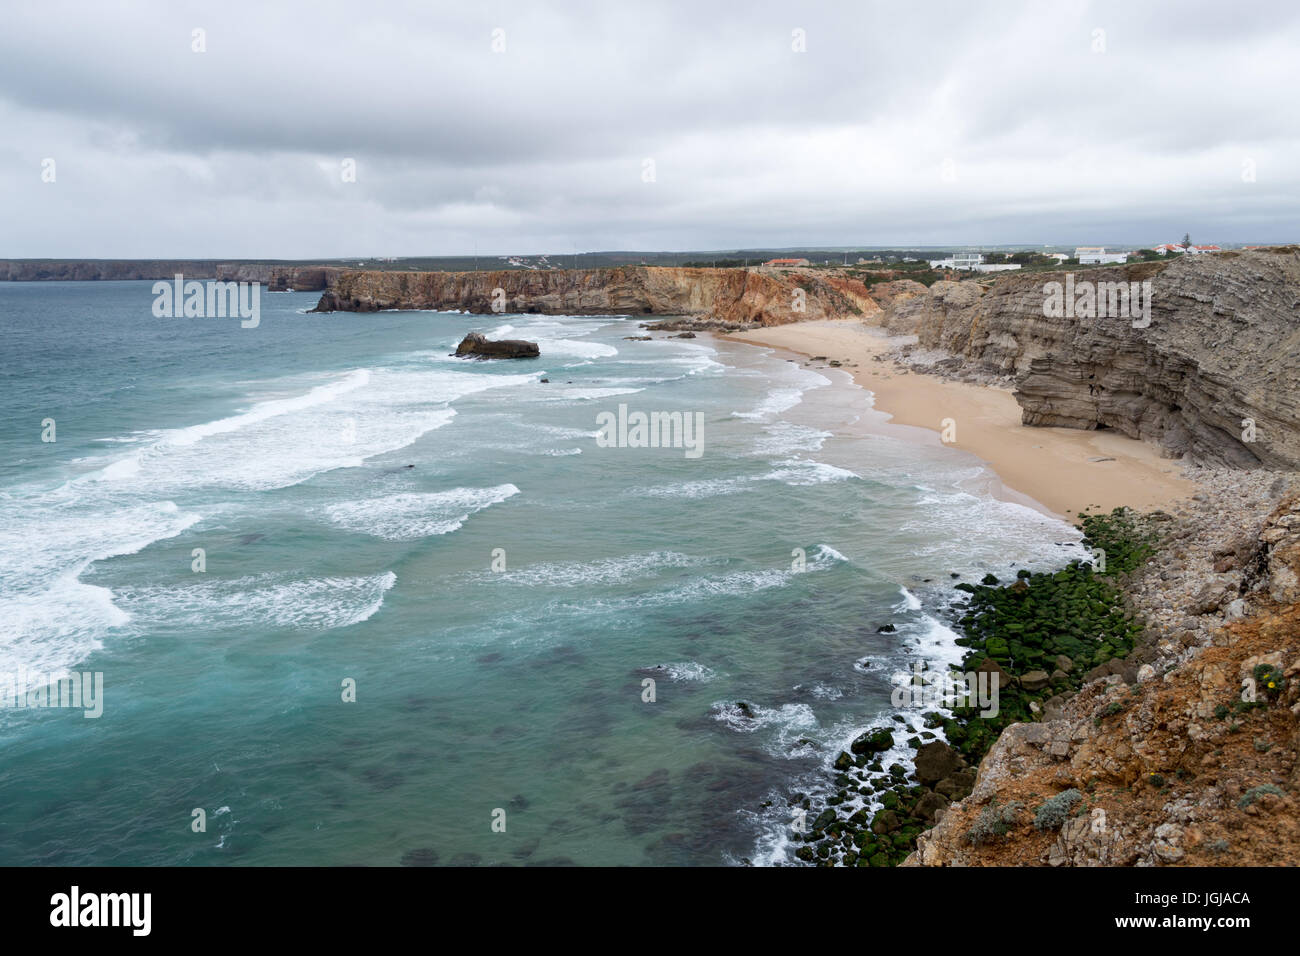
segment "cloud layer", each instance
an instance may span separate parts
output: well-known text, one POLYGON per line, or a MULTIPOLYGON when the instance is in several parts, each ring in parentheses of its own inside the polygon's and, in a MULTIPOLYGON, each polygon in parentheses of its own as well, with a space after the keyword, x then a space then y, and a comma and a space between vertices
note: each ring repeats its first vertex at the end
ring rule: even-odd
POLYGON ((281 258, 834 245, 1053 243, 1151 244, 1191 235, 1207 242, 1293 240, 1300 217, 1300 131, 1295 103, 1300 8, 1291 3, 1094 3, 758 4, 321 2, 295 10, 258 2, 111 4, 92 1, 11 6, 0 44, 0 256, 281 258))

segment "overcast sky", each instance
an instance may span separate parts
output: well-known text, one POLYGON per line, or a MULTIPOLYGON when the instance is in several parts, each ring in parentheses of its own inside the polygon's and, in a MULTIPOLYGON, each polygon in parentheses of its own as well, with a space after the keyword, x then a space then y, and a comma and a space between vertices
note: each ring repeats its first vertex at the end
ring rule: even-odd
POLYGON ((0 257, 158 257, 297 258, 759 247, 1009 243, 1152 244, 1191 237, 1200 243, 1300 240, 1300 2, 1119 2, 706 2, 322 2, 288 3, 6 2, 0 41, 0 257))

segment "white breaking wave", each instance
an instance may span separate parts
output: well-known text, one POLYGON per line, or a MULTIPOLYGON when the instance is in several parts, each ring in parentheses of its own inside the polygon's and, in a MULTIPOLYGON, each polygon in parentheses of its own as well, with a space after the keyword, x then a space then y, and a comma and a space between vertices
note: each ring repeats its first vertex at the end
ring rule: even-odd
POLYGON ((298 388, 299 392, 254 402, 247 410, 200 424, 134 435, 100 459, 101 467, 54 488, 19 488, 0 496, 0 670, 39 669, 57 672, 71 668, 101 646, 104 636, 131 623, 131 611, 118 608, 113 592, 78 580, 92 562, 137 552, 158 541, 177 536, 202 519, 175 504, 198 491, 216 493, 283 488, 336 468, 359 465, 369 458, 403 447, 455 418, 449 403, 476 392, 531 383, 537 375, 488 375, 442 370, 398 370, 357 369, 305 388, 301 380, 280 380, 259 385, 265 391, 298 388))
POLYGON ((779 414, 800 403, 805 392, 830 385, 830 379, 813 371, 784 363, 779 370, 779 378, 792 379, 787 385, 784 381, 768 392, 755 408, 747 412, 733 411, 732 415, 739 418, 763 421, 772 419, 779 414))
POLYGON ((802 401, 803 389, 795 388, 779 388, 771 391, 759 404, 756 408, 748 412, 732 412, 733 417, 748 419, 764 419, 773 417, 781 412, 793 407, 802 401))
POLYGON ((919 610, 922 606, 921 602, 907 587, 899 587, 903 601, 893 609, 896 611, 919 610))
POLYGON ((707 479, 664 486, 633 489, 630 494, 637 497, 646 497, 667 499, 680 498, 704 498, 734 493, 745 489, 748 483, 758 479, 746 477, 733 477, 735 478, 707 479))
POLYGON ((668 679, 676 681, 692 681, 707 682, 716 678, 716 673, 713 669, 694 661, 670 663, 657 665, 649 670, 661 670, 668 679))
POLYGON ((791 486, 805 486, 856 479, 861 477, 854 472, 811 459, 790 459, 776 463, 775 469, 763 475, 698 480, 663 486, 634 489, 628 493, 640 497, 663 498, 705 498, 745 491, 751 483, 761 481, 779 481, 791 486))
POLYGON ((763 476, 760 480, 778 480, 790 485, 812 485, 827 482, 859 479, 859 475, 852 471, 809 459, 791 459, 778 463, 777 469, 763 476))
POLYGON ((394 586, 397 577, 392 571, 369 576, 278 581, 272 576, 254 576, 225 581, 212 581, 186 587, 123 589, 118 599, 142 625, 174 626, 190 621, 202 628, 263 626, 318 631, 350 626, 370 619, 382 606, 385 593, 394 586))
POLYGON ((808 452, 820 450, 826 439, 831 437, 833 433, 785 421, 776 421, 764 426, 762 435, 755 439, 754 453, 764 457, 769 457, 796 452, 808 452))
POLYGON ((108 629, 125 625, 131 616, 115 606, 112 592, 106 588, 80 583, 73 571, 51 582, 43 591, 0 595, 0 673, 16 673, 23 669, 62 676, 102 645, 101 639, 108 629))
POLYGON ((801 737, 817 730, 819 724, 812 707, 804 703, 791 703, 772 708, 752 703, 743 708, 737 702, 719 701, 714 704, 711 712, 714 719, 732 731, 749 734, 764 731, 765 741, 760 745, 767 753, 779 757, 804 756, 807 750, 795 747, 801 737))
POLYGON ((481 391, 524 384, 533 380, 535 375, 490 375, 438 370, 360 370, 298 396, 261 402, 247 412, 208 423, 162 432, 153 442, 80 481, 96 480, 126 484, 129 491, 142 490, 153 496, 174 496, 179 490, 201 487, 247 490, 266 490, 298 484, 331 469, 360 466, 365 460, 407 446, 428 432, 449 424, 456 412, 446 404, 481 391))
POLYGON ((571 401, 583 401, 601 399, 641 392, 644 388, 634 387, 591 387, 587 388, 580 388, 558 389, 552 394, 544 395, 547 398, 571 401))
POLYGON ((487 575, 486 580, 500 583, 532 587, 565 588, 622 583, 655 575, 663 569, 700 567, 719 560, 715 558, 698 558, 675 552, 658 551, 583 562, 544 563, 487 575))
POLYGON ((33 496, 29 507, 5 507, 0 514, 0 673, 29 669, 62 674, 102 646, 102 639, 111 629, 127 625, 130 616, 115 606, 110 589, 80 582, 79 576, 93 561, 137 553, 156 541, 175 537, 202 519, 196 514, 184 512, 172 501, 130 505, 113 510, 108 504, 81 507, 66 485, 45 497, 33 496))
POLYGON ((446 534, 458 530, 471 515, 520 493, 513 483, 484 488, 458 488, 440 492, 390 495, 367 499, 347 501, 327 506, 325 510, 333 522, 348 530, 391 540, 409 540, 446 534))
POLYGON ((817 552, 808 556, 803 572, 789 567, 737 571, 717 576, 698 578, 677 587, 627 598, 608 600, 592 599, 573 609, 582 613, 636 610, 694 603, 728 597, 745 596, 761 591, 783 587, 802 574, 823 570, 848 560, 827 545, 816 545, 817 552))

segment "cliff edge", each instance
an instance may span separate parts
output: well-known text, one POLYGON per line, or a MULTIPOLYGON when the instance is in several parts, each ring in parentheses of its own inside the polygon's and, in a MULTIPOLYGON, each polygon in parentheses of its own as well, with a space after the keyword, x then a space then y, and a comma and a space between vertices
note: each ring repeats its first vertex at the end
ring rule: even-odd
POLYGON ((599 314, 685 316, 701 324, 770 326, 811 319, 874 315, 880 309, 860 281, 808 273, 781 273, 758 270, 654 267, 619 267, 581 270, 466 272, 394 272, 356 271, 343 273, 320 298, 316 311, 370 312, 385 309, 461 310, 483 314, 498 312, 584 315, 599 314))
POLYGON ((1128 436, 1158 443, 1169 457, 1184 457, 1213 466, 1287 468, 1300 466, 1300 250, 1295 246, 1267 250, 1231 252, 1065 273, 1008 274, 993 281, 942 281, 888 309, 877 320, 891 332, 917 335, 916 349, 950 371, 1013 381, 1024 425, 1118 429, 1128 436), (1051 315, 1046 289, 1051 282, 1069 288, 1123 285, 1148 301, 1150 314, 1124 316, 1051 315))

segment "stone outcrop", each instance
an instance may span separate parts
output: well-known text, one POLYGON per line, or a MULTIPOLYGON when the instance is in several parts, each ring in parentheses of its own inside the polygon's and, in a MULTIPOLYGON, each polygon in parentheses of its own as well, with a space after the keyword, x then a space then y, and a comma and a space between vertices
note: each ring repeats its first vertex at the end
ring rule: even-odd
POLYGON ((1131 318, 1078 318, 1045 316, 1046 283, 1067 283, 1067 273, 1008 274, 995 280, 940 281, 925 294, 895 304, 876 320, 893 332, 918 336, 917 348, 955 356, 973 373, 1012 378, 1025 425, 1118 429, 1131 437, 1157 442, 1168 455, 1220 466, 1288 468, 1300 465, 1300 364, 1300 248, 1282 247, 1270 250, 1230 252, 1073 272, 1073 282, 1151 283, 1150 324, 1139 328, 1131 318))
POLYGON ((1300 493, 1286 499, 1269 515, 1258 537, 1259 547, 1239 559, 1244 568, 1239 592, 1244 595, 1260 591, 1266 592, 1273 601, 1280 603, 1300 603, 1300 493))
POLYGON ((272 266, 257 264, 219 264, 216 268, 215 278, 225 281, 242 281, 259 282, 267 286, 268 291, 320 291, 325 289, 346 270, 333 266, 272 266))
POLYGON ((1257 474, 1238 492, 1226 477, 1218 493, 1172 524, 1161 552, 1129 582, 1135 607, 1147 620, 1147 634, 1128 662, 1137 666, 1098 675, 1038 722, 1013 724, 1004 729, 980 763, 973 790, 945 808, 935 828, 921 834, 905 865, 1049 866, 1294 865, 1300 847, 1300 661, 1300 492, 1285 491, 1269 510, 1261 487, 1284 480, 1257 474), (1216 614, 1210 627, 1187 609, 1186 597, 1209 577, 1237 609, 1216 614), (1079 796, 1059 821, 1044 826, 1043 805, 1073 789, 1079 796), (981 822, 996 814, 1006 825, 994 839, 980 839, 981 822), (1237 570, 1219 573, 1209 567, 1229 554, 1237 570))
POLYGON ((873 298, 883 310, 878 319, 881 325, 892 334, 912 334, 929 295, 927 287, 912 280, 902 279, 874 284, 870 289, 873 298))
POLYGON ((459 344, 454 354, 460 357, 495 358, 539 358, 540 351, 537 343, 521 340, 490 340, 478 332, 470 332, 459 344))
POLYGON ((482 314, 496 312, 587 315, 603 314, 685 316, 703 323, 769 326, 804 320, 875 314, 880 309, 860 281, 808 272, 773 273, 759 270, 651 267, 619 267, 579 270, 468 272, 394 272, 356 271, 343 273, 321 298, 316 311, 375 311, 383 309, 461 310, 482 314))
POLYGON ((935 828, 919 836, 916 852, 903 865, 1047 865, 1052 866, 1293 865, 1300 845, 1296 787, 1300 780, 1297 678, 1300 674, 1300 605, 1288 605, 1229 624, 1215 644, 1160 680, 1152 676, 1131 686, 1114 676, 1088 684, 1057 720, 1008 726, 982 761, 972 794, 947 808, 935 828), (999 840, 979 844, 970 837, 982 811, 1019 805, 1025 809, 1017 823, 999 840), (1072 787, 1084 795, 1060 829, 1033 826, 1033 814, 1047 799, 1072 787), (1240 709, 1242 683, 1261 665, 1285 675, 1277 693, 1259 691, 1259 707, 1240 709))

